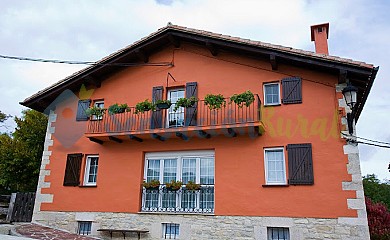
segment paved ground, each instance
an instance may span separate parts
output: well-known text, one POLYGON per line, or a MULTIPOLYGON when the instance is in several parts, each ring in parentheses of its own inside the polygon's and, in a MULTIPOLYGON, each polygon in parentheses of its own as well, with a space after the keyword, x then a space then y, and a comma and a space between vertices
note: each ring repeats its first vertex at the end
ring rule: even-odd
POLYGON ((1 235, 0 233, 0 239, 3 240, 35 240, 31 238, 21 237, 15 236, 5 235, 1 235))
MULTIPOLYGON (((96 238, 89 237, 85 236, 81 236, 76 234, 69 233, 64 231, 54 229, 31 223, 27 223, 29 224, 24 224, 16 227, 15 229, 16 233, 24 237, 43 240, 96 240, 96 238)), ((21 239, 14 239, 17 240, 23 240, 21 239)))

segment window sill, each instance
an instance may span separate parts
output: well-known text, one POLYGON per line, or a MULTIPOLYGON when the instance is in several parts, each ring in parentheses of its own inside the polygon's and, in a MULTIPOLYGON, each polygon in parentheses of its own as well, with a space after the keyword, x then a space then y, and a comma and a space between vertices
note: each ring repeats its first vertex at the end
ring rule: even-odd
POLYGON ((261 186, 266 188, 271 187, 288 187, 291 185, 285 184, 267 184, 269 185, 265 184, 261 186))
POLYGON ((211 216, 215 216, 215 214, 213 213, 199 213, 183 212, 153 212, 139 211, 138 214, 143 214, 148 215, 146 214, 157 215, 190 215, 211 216))
POLYGON ((279 104, 271 104, 265 105, 264 103, 264 107, 268 107, 281 106, 281 103, 277 103, 279 104))
POLYGON ((96 185, 81 185, 78 187, 85 188, 95 188, 98 186, 96 185))

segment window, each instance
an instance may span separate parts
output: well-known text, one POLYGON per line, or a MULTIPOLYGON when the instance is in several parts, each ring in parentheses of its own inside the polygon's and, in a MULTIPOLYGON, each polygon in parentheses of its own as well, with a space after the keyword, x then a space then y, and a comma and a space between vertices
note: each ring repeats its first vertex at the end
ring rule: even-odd
POLYGON ((280 103, 280 87, 279 83, 266 83, 268 84, 264 84, 264 104, 267 105, 279 105, 280 103))
POLYGON ((78 224, 78 234, 81 235, 90 235, 91 233, 92 222, 90 221, 79 221, 78 224))
POLYGON ((268 227, 267 230, 268 240, 288 240, 290 239, 289 234, 289 230, 288 228, 276 227, 268 227))
POLYGON ((180 230, 179 227, 180 226, 179 224, 171 223, 164 223, 162 224, 163 228, 163 238, 166 239, 177 239, 179 235, 180 230))
POLYGON ((73 154, 68 154, 67 157, 66 167, 65 171, 64 178, 63 186, 78 186, 80 183, 80 177, 81 167, 83 155, 82 153, 75 153, 73 154))
POLYGON ((185 108, 181 107, 176 111, 174 111, 174 109, 176 105, 177 100, 180 98, 184 98, 184 93, 185 93, 184 89, 172 89, 174 90, 169 90, 168 93, 167 99, 171 101, 172 103, 171 107, 169 108, 167 118, 168 116, 168 126, 166 127, 179 127, 184 126, 184 109, 185 108))
MULTIPOLYGON (((102 108, 100 109, 104 108, 104 101, 102 100, 97 100, 99 101, 94 101, 94 107, 98 108, 102 108)), ((92 120, 100 120, 104 117, 103 116, 99 116, 93 115, 92 118, 92 120)))
POLYGON ((286 184, 286 173, 284 153, 284 149, 282 148, 269 148, 264 150, 265 152, 265 168, 266 184, 286 184))
POLYGON ((91 100, 89 99, 85 99, 87 100, 79 100, 78 103, 77 113, 76 117, 76 121, 87 121, 88 119, 88 114, 87 116, 86 111, 90 106, 91 100))
POLYGON ((195 152, 150 153, 146 154, 145 171, 145 179, 148 183, 152 180, 158 180, 163 184, 170 182, 171 180, 182 181, 184 186, 178 191, 169 191, 162 185, 159 191, 144 190, 142 211, 157 211, 180 212, 213 212, 214 208, 214 151, 197 151, 195 152), (201 189, 195 191, 186 189, 184 185, 191 181, 201 185, 201 189))
POLYGON ((96 185, 97 175, 98 166, 98 162, 99 156, 95 155, 91 156, 87 156, 86 161, 86 165, 84 179, 84 185, 96 185))

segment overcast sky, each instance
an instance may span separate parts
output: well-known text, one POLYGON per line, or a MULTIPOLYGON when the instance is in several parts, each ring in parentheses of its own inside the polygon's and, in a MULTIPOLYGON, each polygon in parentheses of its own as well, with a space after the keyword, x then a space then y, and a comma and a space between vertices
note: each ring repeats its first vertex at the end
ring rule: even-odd
MULTIPOLYGON (((49 0, 45 1, 31 0, 0 0, 0 55, 6 55, 50 59, 86 61, 95 61, 155 31, 170 22, 179 25, 307 50, 314 51, 314 45, 310 40, 310 25, 330 22, 329 43, 330 54, 374 64, 381 67, 357 126, 358 136, 390 142, 390 27, 390 1, 354 0, 319 1, 315 0, 256 1, 204 0, 187 1, 183 0, 104 1, 92 0, 49 0)), ((57 81, 86 66, 80 66, 46 63, 37 63, 0 59, 0 110, 9 114, 19 116, 23 108, 18 102, 57 81)), ((374 173, 381 179, 390 178, 387 166, 390 161, 390 149, 360 145, 360 156, 363 174, 374 173)), ((7 122, 12 131, 13 122, 7 122)))

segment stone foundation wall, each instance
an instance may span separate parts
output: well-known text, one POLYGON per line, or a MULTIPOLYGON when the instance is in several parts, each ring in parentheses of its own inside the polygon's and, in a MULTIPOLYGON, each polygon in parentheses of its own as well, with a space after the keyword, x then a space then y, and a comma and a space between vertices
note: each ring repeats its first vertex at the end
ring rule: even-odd
MULTIPOLYGON (((346 222, 341 218, 337 219, 303 218, 267 217, 213 216, 215 215, 167 214, 143 213, 137 214, 123 213, 81 212, 47 212, 41 211, 35 215, 35 222, 42 224, 76 233, 77 231, 77 221, 92 221, 92 235, 110 239, 110 236, 106 233, 102 235, 97 229, 102 228, 127 229, 145 229, 149 230, 149 234, 143 234, 141 239, 163 239, 162 234, 162 223, 175 223, 180 224, 180 234, 179 239, 191 239, 218 240, 237 239, 241 240, 248 239, 263 240, 267 239, 267 227, 284 227, 289 228, 290 240, 315 239, 331 239, 360 240, 369 239, 368 232, 365 225, 356 225, 356 223, 346 222)), ((114 233, 113 239, 123 239, 122 233, 114 233)), ((136 237, 136 235, 128 237, 136 237)))

